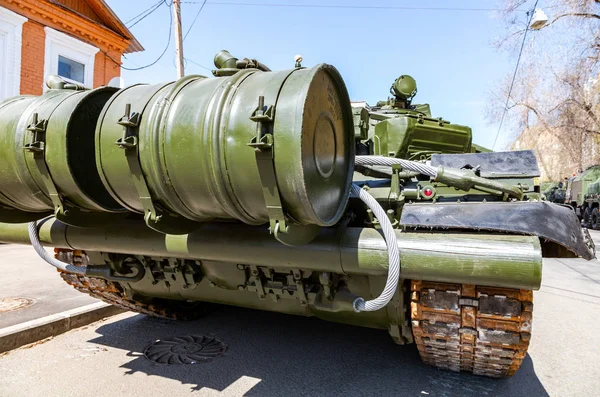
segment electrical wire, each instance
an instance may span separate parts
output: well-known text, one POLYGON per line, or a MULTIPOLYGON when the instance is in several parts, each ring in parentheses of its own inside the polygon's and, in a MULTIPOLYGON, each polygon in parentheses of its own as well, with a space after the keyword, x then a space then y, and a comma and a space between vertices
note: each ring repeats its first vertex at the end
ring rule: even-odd
MULTIPOLYGON (((222 2, 210 2, 206 0, 200 1, 182 1, 181 4, 201 4, 201 6, 184 36, 182 41, 185 41, 206 4, 219 5, 250 6, 313 8, 363 9, 398 10, 421 10, 444 11, 502 11, 502 9, 486 8, 463 8, 441 7, 417 7, 395 6, 370 6, 348 5, 303 4, 265 3, 222 2)), ((164 56, 170 44, 171 39, 172 19, 172 14, 171 19, 169 33, 169 40, 165 49, 155 61, 147 65, 134 68, 129 68, 122 66, 121 62, 117 61, 104 51, 102 51, 109 60, 118 65, 124 70, 135 71, 144 69, 154 65, 164 56)), ((164 3, 170 8, 172 5, 172 0, 169 4, 166 0, 162 0, 126 22, 128 23, 139 18, 136 22, 129 27, 130 28, 134 26, 153 13, 164 3)), ((211 69, 188 58, 183 59, 206 70, 210 71, 211 69)))
POLYGON ((204 69, 208 71, 212 71, 213 70, 209 68, 190 59, 184 57, 185 60, 204 69))
POLYGON ((159 62, 164 56, 168 50, 171 42, 173 26, 173 16, 171 12, 169 12, 170 18, 170 24, 168 32, 168 40, 166 45, 163 51, 156 60, 146 65, 134 68, 130 68, 122 66, 122 64, 114 59, 105 51, 101 50, 104 55, 110 60, 114 63, 119 66, 123 69, 129 71, 138 71, 152 66, 159 62))
POLYGON ((493 147, 492 145, 492 150, 494 150, 506 115, 508 110, 508 106, 519 66, 527 35, 533 16, 539 0, 536 1, 532 9, 528 13, 529 18, 524 34, 517 61, 515 69, 513 75, 503 112, 498 129, 497 133, 495 137, 493 147))
POLYGON ((159 1, 148 8, 135 16, 131 18, 124 23, 126 25, 133 21, 153 8, 158 5, 164 3, 164 0, 159 0, 159 1))
POLYGON ((166 4, 165 0, 160 0, 160 1, 144 11, 136 16, 125 22, 125 25, 127 25, 131 22, 137 19, 134 23, 128 26, 128 29, 130 29, 136 25, 150 15, 164 4, 166 4))
MULTIPOLYGON (((214 5, 245 6, 285 7, 296 8, 324 8, 347 9, 364 9, 387 10, 419 10, 442 11, 504 11, 504 9, 496 8, 465 8, 443 7, 419 7, 397 6, 389 6, 345 5, 308 4, 297 4, 275 3, 262 3, 254 2, 250 3, 238 2, 217 2, 211 1, 207 4, 214 5)), ((191 4, 199 4, 202 2, 190 0, 191 1, 182 1, 182 3, 191 4)))
POLYGON ((207 0, 204 0, 194 19, 191 24, 184 36, 182 42, 186 42, 185 41, 188 35, 192 29, 199 16, 207 2, 207 0))

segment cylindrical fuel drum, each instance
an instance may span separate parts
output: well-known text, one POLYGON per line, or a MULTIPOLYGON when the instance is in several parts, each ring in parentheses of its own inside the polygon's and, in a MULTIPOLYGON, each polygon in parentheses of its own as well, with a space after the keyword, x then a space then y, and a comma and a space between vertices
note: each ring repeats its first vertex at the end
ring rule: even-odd
POLYGON ((200 76, 189 76, 170 84, 132 86, 117 93, 103 110, 96 133, 97 167, 105 186, 120 204, 133 212, 148 213, 151 207, 198 222, 214 219, 236 219, 249 224, 262 224, 270 220, 270 212, 275 206, 264 197, 278 196, 288 221, 295 224, 329 226, 336 223, 342 215, 348 199, 354 160, 354 138, 351 108, 346 88, 337 70, 331 66, 323 64, 309 69, 299 69, 277 72, 264 72, 254 69, 242 70, 231 76, 210 79, 200 76), (271 183, 265 176, 274 175, 275 183, 271 183), (259 161, 256 151, 261 151, 262 159, 267 161, 259 161))
MULTIPOLYGON (((122 207, 113 199, 103 186, 95 165, 94 134, 97 121, 103 107, 116 89, 107 87, 88 91, 79 91, 67 89, 51 89, 39 97, 27 96, 16 97, 0 103, 0 206, 22 214, 32 214, 30 219, 35 219, 36 215, 56 211, 58 202, 65 212, 67 207, 88 211, 125 211, 122 207)), ((0 211, 0 218, 11 212, 0 211)))

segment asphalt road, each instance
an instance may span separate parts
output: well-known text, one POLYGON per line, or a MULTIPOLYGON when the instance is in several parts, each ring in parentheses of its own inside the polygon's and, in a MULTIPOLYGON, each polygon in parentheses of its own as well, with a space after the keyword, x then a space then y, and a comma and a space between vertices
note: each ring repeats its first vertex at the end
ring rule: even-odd
MULTIPOLYGON (((600 262, 577 259, 551 259, 544 262, 543 287, 535 295, 533 335, 529 353, 520 370, 510 379, 498 380, 437 370, 422 364, 414 346, 396 346, 386 332, 328 323, 319 320, 228 307, 202 320, 188 323, 175 323, 132 314, 124 314, 60 336, 28 349, 19 349, 0 357, 0 397, 117 396, 127 395, 142 396, 374 396, 597 396, 600 391, 600 262), (156 365, 142 355, 147 345, 158 339, 188 335, 216 335, 228 345, 227 354, 210 362, 191 365, 156 365)), ((600 233, 592 232, 596 241, 600 243, 600 233)))

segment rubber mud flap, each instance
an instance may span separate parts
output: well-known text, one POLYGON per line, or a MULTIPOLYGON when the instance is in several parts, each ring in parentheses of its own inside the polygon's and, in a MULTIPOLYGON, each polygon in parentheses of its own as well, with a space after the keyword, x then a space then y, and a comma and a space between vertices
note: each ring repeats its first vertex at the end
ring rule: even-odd
POLYGON ((579 220, 572 210, 564 206, 546 202, 523 202, 511 203, 501 202, 499 203, 448 203, 426 204, 408 204, 403 207, 400 223, 407 228, 450 229, 463 229, 495 231, 528 235, 534 235, 561 245, 577 255, 589 260, 595 258, 595 248, 586 230, 581 228, 579 220))

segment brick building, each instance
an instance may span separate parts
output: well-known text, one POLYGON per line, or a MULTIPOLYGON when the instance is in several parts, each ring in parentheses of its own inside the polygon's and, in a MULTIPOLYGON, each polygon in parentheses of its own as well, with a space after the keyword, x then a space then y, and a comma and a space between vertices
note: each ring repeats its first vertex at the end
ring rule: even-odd
POLYGON ((20 94, 40 95, 46 88, 44 83, 47 75, 57 74, 90 88, 108 84, 114 78, 120 76, 121 55, 144 50, 140 44, 103 0, 0 0, 0 100, 20 94))

